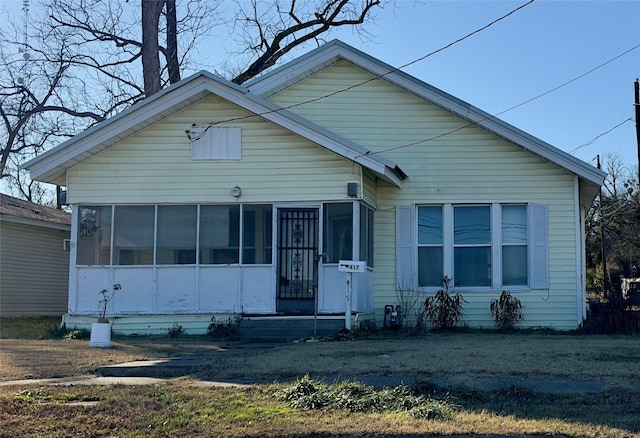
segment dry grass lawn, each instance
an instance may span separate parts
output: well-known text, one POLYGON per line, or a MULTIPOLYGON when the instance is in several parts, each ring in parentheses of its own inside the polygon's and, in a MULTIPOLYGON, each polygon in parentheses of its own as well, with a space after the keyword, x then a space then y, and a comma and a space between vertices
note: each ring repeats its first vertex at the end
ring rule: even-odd
MULTIPOLYGON (((169 436, 280 437, 415 437, 433 434, 456 435, 546 435, 576 437, 640 437, 640 392, 635 385, 640 383, 640 338, 636 336, 594 336, 546 332, 490 333, 469 331, 451 334, 433 333, 412 337, 394 334, 348 342, 316 342, 284 344, 273 349, 215 356, 193 376, 146 386, 42 386, 38 384, 0 386, 0 438, 19 436, 165 437, 169 436), (402 412, 351 412, 337 409, 301 410, 273 397, 273 392, 307 373, 314 377, 339 376, 345 378, 363 375, 420 377, 429 388, 429 378, 456 377, 466 385, 428 394, 450 405, 456 411, 452 420, 418 420, 402 412), (516 377, 605 381, 613 389, 598 393, 572 394, 544 394, 514 386, 506 390, 479 390, 473 383, 480 377, 511 378, 516 377), (199 386, 194 380, 249 379, 282 383, 232 388, 199 386)), ((90 348, 87 340, 39 340, 22 328, 20 337, 4 322, 0 342, 0 381, 25 378, 63 377, 90 374, 100 365, 137 359, 149 359, 213 351, 234 345, 219 343, 205 337, 116 337, 112 349, 90 348)))

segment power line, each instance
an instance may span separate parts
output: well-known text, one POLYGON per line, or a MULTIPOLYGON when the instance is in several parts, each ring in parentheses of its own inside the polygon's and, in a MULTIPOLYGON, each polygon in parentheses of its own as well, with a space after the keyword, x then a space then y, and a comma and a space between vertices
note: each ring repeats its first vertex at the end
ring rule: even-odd
POLYGON ((570 155, 582 148, 590 145, 600 138, 609 133, 628 122, 633 120, 633 117, 630 117, 617 124, 608 130, 598 135, 589 141, 569 151, 570 155))
POLYGON ((431 52, 421 57, 381 74, 375 75, 373 77, 345 88, 312 99, 271 110, 239 117, 232 118, 210 123, 201 131, 195 139, 200 138, 209 128, 219 124, 233 122, 270 114, 316 102, 356 88, 399 71, 404 68, 424 60, 453 46, 494 25, 533 3, 536 0, 529 0, 528 2, 495 19, 489 23, 461 37, 454 41, 431 52))
POLYGON ((363 155, 370 156, 413 146, 435 140, 462 130, 468 127, 476 125, 488 120, 496 118, 500 115, 529 103, 560 89, 590 74, 629 53, 639 48, 640 44, 637 44, 631 48, 596 66, 572 79, 522 102, 497 113, 493 114, 474 122, 470 122, 463 126, 447 132, 425 139, 402 145, 392 147, 374 152, 369 152, 363 155))

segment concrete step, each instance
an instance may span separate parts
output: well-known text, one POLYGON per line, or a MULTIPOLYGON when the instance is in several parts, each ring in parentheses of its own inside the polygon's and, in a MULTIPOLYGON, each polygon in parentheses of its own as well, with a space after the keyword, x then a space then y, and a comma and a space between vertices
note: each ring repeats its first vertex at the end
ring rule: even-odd
POLYGON ((257 317, 243 317, 239 326, 241 337, 245 339, 265 340, 270 339, 281 339, 292 340, 315 336, 323 337, 333 335, 345 326, 344 319, 332 318, 333 319, 320 318, 315 321, 315 335, 314 332, 314 318, 274 317, 273 318, 257 317))

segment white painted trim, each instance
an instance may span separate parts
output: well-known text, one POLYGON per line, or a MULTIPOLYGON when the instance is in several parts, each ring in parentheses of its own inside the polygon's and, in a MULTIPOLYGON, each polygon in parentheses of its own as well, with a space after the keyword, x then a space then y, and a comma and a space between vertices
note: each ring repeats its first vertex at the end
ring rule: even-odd
POLYGON ((77 235, 79 215, 78 206, 76 205, 71 205, 72 211, 71 235, 70 233, 71 241, 71 251, 69 257, 69 269, 68 292, 68 313, 71 313, 77 310, 78 306, 78 289, 76 261, 77 257, 77 235))
POLYGON ((583 262, 584 258, 583 253, 583 230, 581 217, 579 184, 579 180, 577 176, 574 176, 574 194, 574 210, 575 232, 575 237, 576 251, 575 255, 576 271, 576 289, 577 311, 577 322, 580 327, 586 316, 586 292, 585 283, 583 283, 583 262))

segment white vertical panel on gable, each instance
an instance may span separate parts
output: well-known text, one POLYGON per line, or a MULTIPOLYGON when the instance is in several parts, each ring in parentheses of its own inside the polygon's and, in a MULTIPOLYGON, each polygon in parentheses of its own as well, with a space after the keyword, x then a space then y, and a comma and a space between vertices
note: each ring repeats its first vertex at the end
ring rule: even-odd
POLYGON ((197 127, 191 129, 192 160, 241 160, 241 127, 225 127, 215 126, 197 127))

